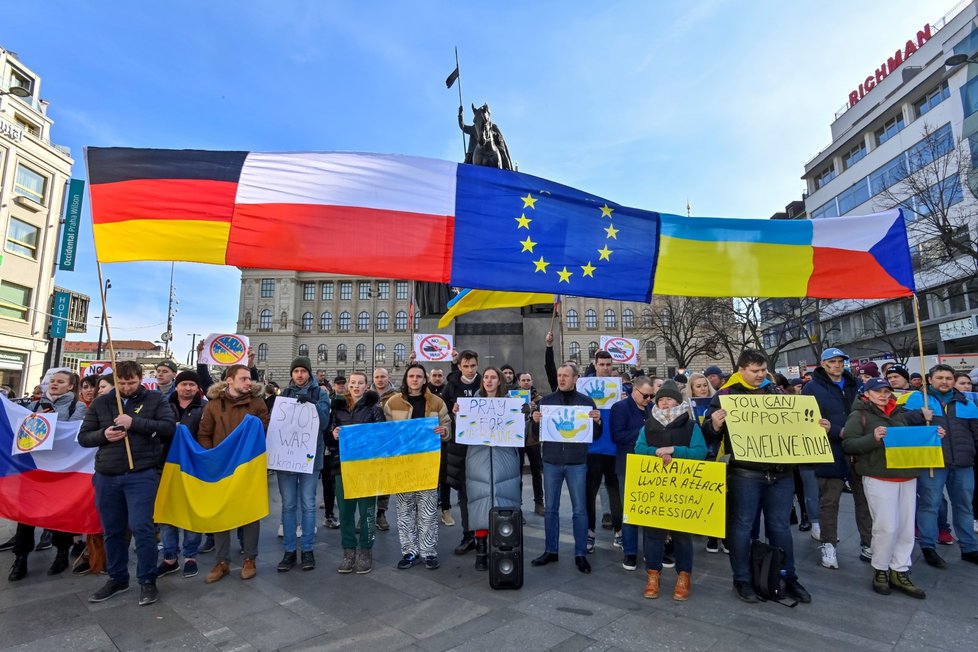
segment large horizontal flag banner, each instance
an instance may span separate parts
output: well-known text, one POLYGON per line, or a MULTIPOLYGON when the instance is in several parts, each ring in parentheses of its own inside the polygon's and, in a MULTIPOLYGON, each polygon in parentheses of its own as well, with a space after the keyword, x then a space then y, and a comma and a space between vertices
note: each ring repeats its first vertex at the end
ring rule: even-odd
POLYGON ((441 445, 439 436, 435 431, 439 421, 434 416, 426 418, 342 426, 339 437, 341 470, 344 498, 354 498, 420 491, 437 487, 441 445))
POLYGON ((248 415, 218 446, 206 450, 198 444, 186 426, 178 425, 164 468, 156 498, 154 521, 197 532, 218 532, 230 530, 261 519, 269 514, 265 432, 261 420, 252 415, 248 415))
POLYGON ((394 269, 407 278, 488 290, 551 293, 648 302, 654 293, 690 296, 805 296, 835 298, 884 298, 909 295, 913 289, 909 247, 899 210, 879 215, 807 221, 748 219, 688 218, 625 207, 573 188, 522 173, 419 157, 340 152, 264 153, 114 148, 87 148, 95 247, 99 261, 174 260, 252 267, 355 274, 367 267, 394 269), (871 271, 857 284, 849 282, 852 266, 871 271))
POLYGON ((57 422, 54 428, 54 441, 51 450, 38 450, 12 455, 12 446, 15 435, 14 426, 32 413, 0 396, 3 408, 0 412, 0 516, 16 522, 54 530, 85 534, 100 533, 102 529, 95 505, 94 488, 92 482, 96 449, 82 447, 76 442, 81 422, 57 422))
POLYGON ((944 468, 943 452, 937 426, 912 426, 910 427, 888 427, 883 441, 885 448, 887 468, 897 469, 902 468, 944 468))

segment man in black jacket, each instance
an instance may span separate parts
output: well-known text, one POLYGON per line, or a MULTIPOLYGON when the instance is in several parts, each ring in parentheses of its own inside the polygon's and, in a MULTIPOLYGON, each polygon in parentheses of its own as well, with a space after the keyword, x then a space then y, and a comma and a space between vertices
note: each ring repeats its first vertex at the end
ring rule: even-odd
MULTIPOLYGON (((565 480, 571 497, 575 546, 575 563, 581 572, 590 574, 591 568, 586 556, 587 536, 586 489, 588 443, 569 443, 541 441, 541 449, 544 466, 545 506, 545 552, 530 563, 535 567, 558 561, 559 519, 560 494, 565 480)), ((541 399, 538 405, 579 406, 590 407, 589 415, 592 420, 592 439, 600 437, 602 432, 601 415, 592 399, 575 390, 580 371, 574 363, 566 363, 557 368, 557 391, 541 399)), ((532 416, 534 432, 539 433, 542 412, 536 409, 532 416)))
POLYGON ((117 386, 106 395, 96 398, 87 412, 78 436, 79 445, 86 447, 97 447, 94 481, 97 509, 103 526, 107 568, 109 579, 103 587, 90 596, 90 602, 102 602, 129 588, 127 525, 131 528, 137 555, 137 575, 141 590, 139 605, 147 605, 157 601, 157 545, 153 520, 154 504, 159 481, 158 465, 162 451, 161 438, 172 438, 175 430, 175 413, 159 391, 148 390, 141 385, 142 371, 138 363, 126 359, 116 365, 117 386), (117 392, 123 406, 122 413, 118 411, 117 392))

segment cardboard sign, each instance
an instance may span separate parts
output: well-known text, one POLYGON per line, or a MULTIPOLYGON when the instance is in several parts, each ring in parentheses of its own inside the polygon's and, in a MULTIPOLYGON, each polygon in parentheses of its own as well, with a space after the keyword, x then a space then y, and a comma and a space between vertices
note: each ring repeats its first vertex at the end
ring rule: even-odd
POLYGON ((725 537, 726 505, 726 464, 714 462, 673 458, 668 466, 663 466, 662 459, 656 456, 629 454, 626 461, 625 492, 623 499, 623 523, 720 538, 725 537))
POLYGON ((525 405, 529 405, 531 401, 531 391, 522 389, 514 389, 508 391, 508 396, 516 398, 520 398, 525 405))
POLYGON ((731 452, 737 460, 767 463, 830 463, 834 460, 826 432, 818 423, 821 416, 816 400, 813 396, 782 394, 721 395, 721 408, 727 412, 726 423, 732 448, 731 452))
POLYGON ((511 447, 521 447, 525 445, 525 419, 522 411, 523 401, 518 398, 496 398, 474 397, 457 399, 459 409, 456 419, 456 442, 460 444, 511 447))
POLYGON ((434 429, 439 425, 436 416, 423 418, 341 426, 339 438, 342 482, 345 499, 420 491, 437 488, 442 441, 434 429))
POLYGON ((587 406, 564 406, 544 405, 539 407, 541 412, 540 427, 540 440, 563 443, 591 443, 593 439, 593 422, 589 415, 591 408, 587 406))
POLYGON ((624 364, 637 364, 639 355, 640 345, 639 340, 614 336, 601 336, 599 344, 600 350, 607 351, 611 356, 615 363, 624 364))
POLYGON ((623 398, 622 391, 621 379, 616 377, 583 377, 578 379, 577 384, 577 390, 591 398, 599 410, 609 410, 612 406, 623 398))
POLYGON ((47 413, 31 413, 26 415, 18 421, 11 424, 15 426, 11 454, 16 455, 32 452, 52 450, 55 438, 55 430, 58 421, 56 412, 47 413))
POLYGON ((247 336, 232 334, 212 334, 205 339, 204 345, 199 357, 199 364, 221 366, 229 366, 237 364, 246 364, 249 342, 247 336))
POLYGON ((81 375, 84 377, 93 376, 100 376, 112 373, 111 361, 103 360, 101 361, 82 361, 80 364, 81 375))
POLYGON ((448 362, 452 360, 453 340, 453 336, 449 335, 435 334, 414 334, 414 352, 416 361, 441 362, 448 362))
POLYGON ((275 400, 270 417, 266 438, 267 458, 267 469, 309 474, 313 471, 320 427, 319 416, 314 402, 299 403, 295 398, 278 396, 275 400))

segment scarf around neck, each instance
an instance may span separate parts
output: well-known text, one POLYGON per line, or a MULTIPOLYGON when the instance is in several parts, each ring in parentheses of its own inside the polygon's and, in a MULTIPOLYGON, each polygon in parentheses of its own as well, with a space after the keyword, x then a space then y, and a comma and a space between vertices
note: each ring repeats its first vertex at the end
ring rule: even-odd
POLYGON ((689 406, 685 401, 676 406, 663 409, 656 406, 652 408, 651 416, 658 422, 665 427, 667 426, 683 414, 688 412, 689 406))

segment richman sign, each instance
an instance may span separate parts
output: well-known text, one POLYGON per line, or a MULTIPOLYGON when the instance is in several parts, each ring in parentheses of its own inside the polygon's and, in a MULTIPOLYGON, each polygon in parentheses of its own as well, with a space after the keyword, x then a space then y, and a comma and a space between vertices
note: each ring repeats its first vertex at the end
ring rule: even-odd
POLYGON ((893 56, 887 58, 873 74, 866 77, 864 81, 848 95, 848 105, 850 109, 885 78, 899 67, 925 43, 932 37, 932 29, 930 24, 926 24, 923 29, 916 33, 916 39, 908 39, 902 49, 897 49, 893 56))

